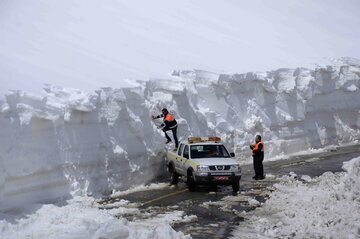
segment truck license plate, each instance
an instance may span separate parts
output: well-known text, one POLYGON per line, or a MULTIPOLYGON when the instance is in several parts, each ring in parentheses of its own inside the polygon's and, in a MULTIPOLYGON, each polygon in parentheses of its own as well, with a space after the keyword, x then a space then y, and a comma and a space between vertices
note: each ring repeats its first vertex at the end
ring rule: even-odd
POLYGON ((224 180, 228 180, 229 177, 227 176, 215 176, 215 180, 220 180, 218 181, 224 180))

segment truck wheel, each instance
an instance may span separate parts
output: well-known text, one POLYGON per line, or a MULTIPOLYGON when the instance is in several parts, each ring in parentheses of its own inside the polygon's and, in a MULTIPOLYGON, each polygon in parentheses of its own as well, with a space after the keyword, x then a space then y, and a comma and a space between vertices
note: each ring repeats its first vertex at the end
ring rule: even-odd
POLYGON ((179 174, 176 173, 173 165, 171 164, 169 167, 169 172, 171 175, 171 184, 175 184, 176 185, 178 183, 179 179, 179 174))
POLYGON ((174 171, 171 175, 171 184, 175 184, 174 185, 178 184, 179 179, 179 175, 175 172, 174 171))
POLYGON ((240 179, 235 179, 235 180, 232 184, 233 193, 234 192, 238 192, 240 188, 240 179))
POLYGON ((189 190, 190 191, 195 191, 196 189, 196 183, 194 179, 194 175, 193 175, 192 171, 189 170, 187 173, 187 182, 189 190))

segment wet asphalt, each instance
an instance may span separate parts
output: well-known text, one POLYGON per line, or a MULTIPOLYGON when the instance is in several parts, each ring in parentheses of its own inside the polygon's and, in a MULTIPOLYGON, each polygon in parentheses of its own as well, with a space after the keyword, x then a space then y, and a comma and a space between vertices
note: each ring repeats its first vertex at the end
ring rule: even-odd
MULTIPOLYGON (((253 170, 252 165, 242 166, 243 174, 240 184, 240 191, 236 201, 227 200, 228 196, 233 196, 231 186, 219 186, 215 189, 204 186, 198 188, 197 192, 191 192, 187 190, 187 185, 182 179, 177 186, 171 186, 160 189, 132 193, 115 198, 104 199, 100 203, 104 205, 113 203, 122 199, 128 200, 139 208, 141 213, 121 215, 129 220, 134 220, 152 217, 161 214, 170 213, 176 210, 184 211, 186 216, 192 216, 185 222, 179 222, 172 225, 174 229, 190 235, 195 239, 222 238, 228 238, 233 228, 240 225, 245 220, 239 212, 247 212, 261 205, 254 205, 249 203, 249 199, 255 199, 259 202, 265 202, 272 189, 272 185, 277 182, 277 178, 287 175, 291 172, 297 173, 299 179, 302 175, 308 175, 312 177, 319 176, 327 171, 334 172, 342 171, 343 162, 360 156, 360 145, 355 145, 351 146, 338 147, 328 151, 309 155, 295 156, 289 159, 270 162, 264 161, 264 171, 266 175, 274 175, 263 180, 252 180, 253 170)), ((168 180, 163 178, 161 181, 168 180)))

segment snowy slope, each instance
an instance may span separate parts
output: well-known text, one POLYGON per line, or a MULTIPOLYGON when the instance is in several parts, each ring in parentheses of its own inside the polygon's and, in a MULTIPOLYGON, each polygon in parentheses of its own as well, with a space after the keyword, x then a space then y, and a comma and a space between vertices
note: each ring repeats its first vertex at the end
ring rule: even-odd
POLYGON ((4 209, 21 205, 25 203, 50 201, 55 199, 88 194, 96 196, 109 193, 115 189, 123 189, 148 182, 165 171, 163 159, 165 150, 163 133, 155 128, 160 121, 152 122, 150 115, 159 113, 162 107, 166 107, 175 114, 179 124, 178 135, 183 139, 191 135, 220 135, 231 151, 236 151, 238 162, 245 163, 250 162, 248 145, 252 142, 255 134, 260 133, 266 145, 266 155, 267 159, 311 149, 322 148, 326 146, 358 142, 360 135, 360 65, 357 59, 343 59, 340 65, 312 70, 302 68, 294 69, 284 69, 263 73, 253 73, 229 75, 211 73, 202 71, 180 71, 168 79, 157 79, 139 84, 135 87, 116 89, 104 88, 92 93, 50 86, 45 89, 46 96, 37 96, 29 93, 17 91, 7 95, 1 101, 0 124, 2 128, 0 150, 0 208, 4 209))
POLYGON ((257 238, 347 238, 359 238, 360 234, 360 211, 358 210, 360 206, 359 193, 360 195, 360 184, 358 179, 360 175, 360 158, 356 158, 343 164, 343 168, 345 172, 335 173, 327 172, 320 176, 313 178, 303 175, 300 181, 293 176, 283 176, 278 184, 273 185, 275 190, 271 195, 269 199, 259 208, 253 211, 243 215, 247 220, 232 233, 234 238, 252 239, 257 238))

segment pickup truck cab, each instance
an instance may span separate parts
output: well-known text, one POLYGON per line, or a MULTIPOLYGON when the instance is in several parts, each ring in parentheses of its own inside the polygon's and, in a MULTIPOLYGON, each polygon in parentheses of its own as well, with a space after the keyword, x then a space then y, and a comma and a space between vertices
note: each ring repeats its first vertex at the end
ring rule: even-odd
POLYGON ((171 175, 171 184, 177 184, 179 177, 183 176, 187 178, 187 183, 190 191, 194 191, 199 184, 216 185, 220 184, 225 185, 232 185, 233 191, 235 192, 239 191, 239 182, 241 178, 241 168, 234 158, 235 157, 234 153, 229 153, 219 137, 191 137, 186 141, 181 142, 176 152, 169 151, 166 158, 168 169, 171 175))

